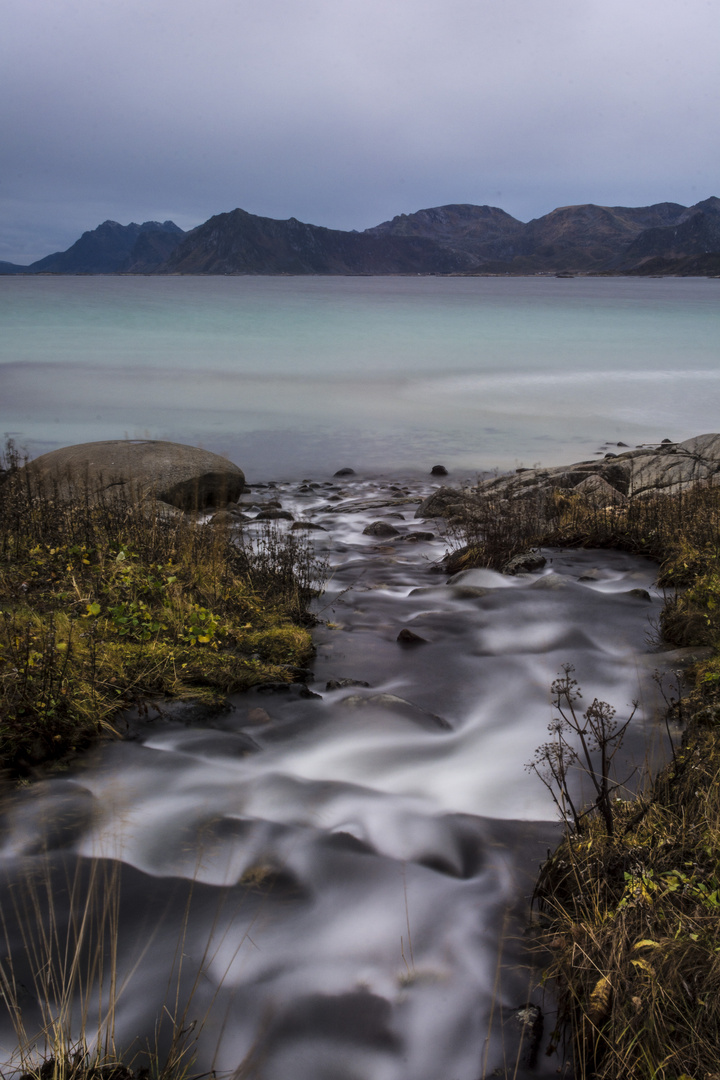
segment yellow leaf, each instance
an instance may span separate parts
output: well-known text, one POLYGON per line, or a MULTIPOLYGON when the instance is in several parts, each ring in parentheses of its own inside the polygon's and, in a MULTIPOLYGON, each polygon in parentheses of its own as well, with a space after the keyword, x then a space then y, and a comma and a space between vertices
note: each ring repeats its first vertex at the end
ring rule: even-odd
POLYGON ((657 948, 662 947, 660 943, 650 939, 644 939, 637 942, 633 947, 635 949, 646 947, 650 947, 657 948))
POLYGON ((612 988, 610 980, 608 976, 602 976, 595 985, 589 998, 588 1016, 592 1023, 600 1023, 605 1019, 609 1012, 612 993, 612 988))

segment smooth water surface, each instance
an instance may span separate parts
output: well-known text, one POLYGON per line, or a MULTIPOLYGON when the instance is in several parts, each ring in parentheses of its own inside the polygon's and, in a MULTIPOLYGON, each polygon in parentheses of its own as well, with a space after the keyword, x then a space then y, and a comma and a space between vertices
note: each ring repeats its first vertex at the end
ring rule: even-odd
POLYGON ((61 445, 106 438, 147 437, 194 443, 230 455, 253 479, 329 474, 342 463, 373 472, 427 468, 438 460, 459 471, 576 460, 598 451, 604 442, 678 440, 716 429, 720 392, 720 281, 701 279, 486 278, 0 277, 0 432, 11 432, 35 454, 61 445))

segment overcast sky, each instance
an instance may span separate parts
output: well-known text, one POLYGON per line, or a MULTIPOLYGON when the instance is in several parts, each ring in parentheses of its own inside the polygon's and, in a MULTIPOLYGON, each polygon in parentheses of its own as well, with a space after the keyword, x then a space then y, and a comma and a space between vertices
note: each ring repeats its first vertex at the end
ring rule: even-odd
POLYGON ((719 192, 720 4, 717 0, 4 0, 0 49, 0 258, 25 263, 68 245, 108 217, 121 222, 171 219, 186 229, 237 205, 253 213, 340 228, 364 228, 401 213, 457 201, 497 205, 525 221, 572 202, 635 206, 667 200, 689 204, 719 192))

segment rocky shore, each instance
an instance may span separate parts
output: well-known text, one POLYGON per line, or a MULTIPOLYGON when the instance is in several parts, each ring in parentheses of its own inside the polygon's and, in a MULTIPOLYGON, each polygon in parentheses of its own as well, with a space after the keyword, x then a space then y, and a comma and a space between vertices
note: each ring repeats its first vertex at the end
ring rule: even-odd
POLYGON ((617 452, 606 452, 601 459, 594 458, 570 465, 547 468, 524 468, 484 479, 472 488, 442 487, 428 497, 417 510, 417 517, 444 517, 459 524, 484 512, 490 500, 499 512, 513 503, 524 499, 539 504, 556 491, 583 497, 591 506, 623 506, 632 500, 650 497, 660 494, 686 491, 701 483, 717 483, 720 472, 720 434, 703 434, 678 443, 665 440, 659 444, 626 449, 618 445, 617 452))

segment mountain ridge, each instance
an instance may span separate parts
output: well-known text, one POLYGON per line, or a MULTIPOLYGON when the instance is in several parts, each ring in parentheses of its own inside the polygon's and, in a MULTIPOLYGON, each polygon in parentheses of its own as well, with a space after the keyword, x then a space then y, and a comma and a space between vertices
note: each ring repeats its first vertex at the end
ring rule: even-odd
POLYGON ((239 208, 215 215, 186 233, 171 221, 121 224, 109 220, 82 235, 66 252, 56 252, 25 267, 0 261, 0 274, 73 273, 319 275, 443 274, 462 275, 596 274, 607 275, 720 274, 720 199, 713 196, 689 207, 670 202, 634 207, 578 204, 560 207, 525 224, 498 207, 469 204, 447 204, 400 215, 362 231, 337 230, 302 222, 293 217, 283 220, 255 215, 239 208))

